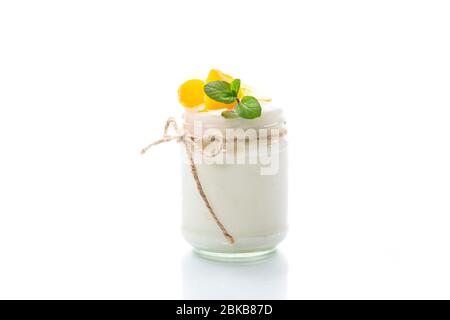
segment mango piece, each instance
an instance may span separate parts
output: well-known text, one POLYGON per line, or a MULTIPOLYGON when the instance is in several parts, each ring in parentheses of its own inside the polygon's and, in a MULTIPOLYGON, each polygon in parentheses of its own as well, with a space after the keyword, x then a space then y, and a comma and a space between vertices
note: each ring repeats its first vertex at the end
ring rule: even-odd
POLYGON ((233 77, 222 72, 222 71, 215 69, 211 69, 208 75, 206 82, 207 83, 220 80, 230 83, 233 81, 233 77))
MULTIPOLYGON (((232 109, 236 106, 236 102, 234 102, 230 104, 226 104, 219 102, 216 101, 206 96, 205 97, 205 106, 204 110, 206 111, 210 110, 227 109, 232 109)), ((208 75, 206 82, 207 83, 214 81, 220 81, 218 80, 225 81, 229 83, 230 83, 234 80, 233 79, 230 75, 226 74, 219 70, 215 69, 211 69, 208 75)), ((241 91, 240 90, 239 95, 241 95, 241 91)))
POLYGON ((238 96, 240 100, 243 96, 253 96, 262 102, 271 102, 272 100, 272 98, 268 97, 269 96, 263 94, 252 87, 244 84, 241 87, 238 96))
POLYGON ((204 103, 205 94, 203 89, 205 84, 204 81, 197 79, 193 79, 185 82, 180 86, 178 90, 178 94, 179 100, 182 105, 187 108, 192 108, 197 107, 204 103))

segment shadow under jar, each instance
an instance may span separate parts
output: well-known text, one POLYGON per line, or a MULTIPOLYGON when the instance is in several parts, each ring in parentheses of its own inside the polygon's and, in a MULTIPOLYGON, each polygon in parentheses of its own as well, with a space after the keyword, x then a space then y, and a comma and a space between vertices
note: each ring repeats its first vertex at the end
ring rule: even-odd
POLYGON ((184 115, 184 128, 189 136, 197 138, 202 137, 204 141, 190 144, 190 152, 183 148, 182 177, 182 230, 185 238, 199 254, 209 258, 222 260, 235 259, 257 259, 272 253, 285 236, 287 231, 287 177, 287 141, 285 135, 285 123, 281 109, 264 105, 261 117, 254 119, 226 119, 221 116, 220 111, 200 112, 187 111, 184 115), (208 209, 204 199, 199 191, 197 182, 200 182, 204 195, 217 218, 216 220, 208 209), (193 173, 189 154, 193 157, 198 180, 193 173), (232 241, 225 236, 226 232, 232 237, 232 241))

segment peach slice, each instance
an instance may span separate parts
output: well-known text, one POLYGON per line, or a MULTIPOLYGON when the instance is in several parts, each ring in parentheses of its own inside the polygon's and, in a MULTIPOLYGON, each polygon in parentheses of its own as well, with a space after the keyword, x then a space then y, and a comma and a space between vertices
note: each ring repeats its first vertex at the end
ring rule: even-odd
POLYGON ((220 80, 230 83, 233 81, 233 77, 222 72, 222 71, 215 69, 211 69, 208 75, 206 82, 207 83, 220 80))
MULTIPOLYGON (((204 111, 212 110, 225 109, 232 109, 235 107, 236 103, 237 102, 235 102, 228 104, 222 103, 214 100, 206 96, 205 97, 205 106, 204 111)), ((233 82, 233 77, 230 76, 217 69, 211 69, 208 75, 206 82, 207 83, 214 81, 220 81, 218 80, 225 81, 229 83, 233 82)), ((238 95, 241 96, 241 90, 238 95)))
POLYGON ((185 82, 179 87, 178 91, 179 101, 184 107, 191 108, 197 107, 204 103, 205 94, 203 89, 205 84, 204 81, 197 79, 193 79, 185 82))

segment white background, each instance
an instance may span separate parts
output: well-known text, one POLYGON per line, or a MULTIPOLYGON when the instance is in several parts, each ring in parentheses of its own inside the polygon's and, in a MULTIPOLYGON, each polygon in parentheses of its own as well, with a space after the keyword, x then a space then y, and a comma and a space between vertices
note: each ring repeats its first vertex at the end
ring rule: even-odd
POLYGON ((309 298, 450 298, 450 18, 450 4, 445 1, 163 1, 1 1, 0 6, 0 298, 309 298), (207 262, 194 256, 180 234, 180 203, 179 150, 176 143, 163 145, 141 158, 138 151, 149 142, 160 137, 165 118, 183 113, 176 96, 179 83, 191 78, 204 78, 214 66, 272 95, 275 104, 284 107, 288 118, 290 150, 290 233, 274 259, 255 265, 229 265, 207 262))

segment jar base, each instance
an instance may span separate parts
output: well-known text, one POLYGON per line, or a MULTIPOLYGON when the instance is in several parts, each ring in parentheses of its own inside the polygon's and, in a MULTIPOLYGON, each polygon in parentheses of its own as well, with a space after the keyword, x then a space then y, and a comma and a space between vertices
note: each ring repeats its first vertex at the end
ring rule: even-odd
POLYGON ((276 248, 270 248, 272 249, 251 252, 229 253, 213 252, 205 250, 194 248, 194 252, 203 258, 210 260, 220 261, 235 262, 248 262, 266 259, 271 256, 276 252, 276 248))

